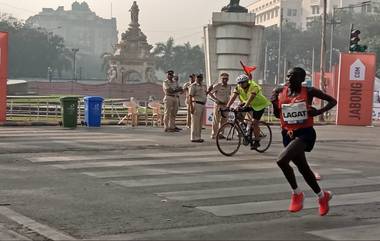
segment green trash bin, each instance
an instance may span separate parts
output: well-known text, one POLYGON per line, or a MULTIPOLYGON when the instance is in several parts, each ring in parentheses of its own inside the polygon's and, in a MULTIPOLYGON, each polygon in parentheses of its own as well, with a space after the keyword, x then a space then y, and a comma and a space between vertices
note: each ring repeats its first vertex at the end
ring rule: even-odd
POLYGON ((60 100, 61 104, 62 122, 63 127, 68 128, 76 128, 77 126, 78 112, 78 102, 79 98, 77 97, 62 97, 60 100))

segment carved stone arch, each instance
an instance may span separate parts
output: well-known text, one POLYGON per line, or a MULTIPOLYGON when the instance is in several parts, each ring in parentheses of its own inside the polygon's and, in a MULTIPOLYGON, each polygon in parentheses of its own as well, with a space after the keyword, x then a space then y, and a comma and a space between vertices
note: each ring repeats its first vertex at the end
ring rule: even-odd
POLYGON ((156 81, 155 72, 153 68, 149 67, 147 69, 146 67, 145 74, 145 78, 146 82, 152 82, 156 81))
POLYGON ((127 78, 127 82, 130 83, 139 83, 143 82, 143 79, 140 73, 134 70, 131 70, 126 73, 127 78))

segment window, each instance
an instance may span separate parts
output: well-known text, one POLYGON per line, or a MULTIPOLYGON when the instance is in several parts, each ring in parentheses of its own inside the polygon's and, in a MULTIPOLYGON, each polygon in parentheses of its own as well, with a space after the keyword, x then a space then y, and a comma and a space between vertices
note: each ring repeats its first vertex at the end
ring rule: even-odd
POLYGON ((349 12, 352 13, 354 12, 354 6, 353 5, 349 5, 349 12))
POLYGON ((297 16, 297 9, 293 9, 292 12, 292 16, 297 16))
POLYGON ((312 6, 312 12, 313 16, 315 14, 320 14, 320 8, 317 4, 316 6, 312 6))
POLYGON ((269 12, 271 13, 271 19, 275 18, 274 17, 274 11, 269 12))
POLYGON ((275 11, 275 17, 278 17, 278 12, 279 12, 277 8, 275 11))
POLYGON ((292 9, 287 9, 287 16, 292 16, 292 9))
POLYGON ((369 4, 365 5, 363 5, 362 8, 362 13, 371 13, 372 11, 372 6, 369 4))

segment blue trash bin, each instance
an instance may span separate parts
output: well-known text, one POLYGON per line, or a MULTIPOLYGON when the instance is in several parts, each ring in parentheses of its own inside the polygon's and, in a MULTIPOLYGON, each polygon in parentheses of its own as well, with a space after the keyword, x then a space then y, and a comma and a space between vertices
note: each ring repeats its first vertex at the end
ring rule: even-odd
POLYGON ((84 98, 85 110, 85 124, 89 127, 100 127, 101 125, 102 105, 104 100, 102 97, 96 96, 88 96, 84 98))

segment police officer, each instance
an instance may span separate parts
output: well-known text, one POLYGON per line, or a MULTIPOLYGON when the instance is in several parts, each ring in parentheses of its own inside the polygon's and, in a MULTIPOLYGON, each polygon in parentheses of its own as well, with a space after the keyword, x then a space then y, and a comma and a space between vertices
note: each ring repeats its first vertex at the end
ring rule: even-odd
POLYGON ((190 105, 191 119, 191 142, 200 143, 204 142, 204 141, 201 137, 202 121, 206 102, 207 98, 207 89, 205 85, 203 85, 203 75, 198 73, 195 83, 193 83, 190 87, 190 91, 189 96, 191 101, 190 105))
POLYGON ((179 93, 182 92, 182 88, 178 86, 178 82, 175 81, 173 77, 174 77, 174 71, 170 70, 168 71, 167 72, 167 78, 163 83, 163 89, 165 96, 163 100, 164 104, 164 131, 167 132, 177 132, 181 130, 175 126, 176 115, 178 110, 179 102, 179 93))
POLYGON ((191 127, 191 121, 190 104, 189 91, 190 85, 194 83, 195 81, 196 76, 195 74, 191 74, 190 76, 189 74, 189 81, 184 84, 183 87, 183 91, 185 92, 186 102, 187 110, 186 127, 189 128, 191 127))
MULTIPOLYGON (((221 82, 218 83, 213 86, 209 94, 211 98, 213 98, 215 102, 213 115, 213 119, 212 130, 211 139, 215 139, 219 129, 222 125, 226 123, 226 118, 222 117, 220 110, 221 108, 226 107, 227 104, 229 100, 229 98, 231 91, 229 85, 228 87, 229 76, 227 73, 223 73, 219 76, 221 77, 221 82)), ((221 138, 223 138, 222 135, 221 138)))

